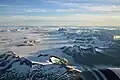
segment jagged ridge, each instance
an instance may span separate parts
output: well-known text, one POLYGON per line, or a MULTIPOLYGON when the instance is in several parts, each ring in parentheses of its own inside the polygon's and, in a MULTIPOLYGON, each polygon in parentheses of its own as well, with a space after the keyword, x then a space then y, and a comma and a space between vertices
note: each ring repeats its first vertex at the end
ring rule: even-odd
POLYGON ((79 71, 75 70, 76 69, 70 67, 69 65, 63 64, 47 64, 49 65, 35 64, 31 62, 31 61, 27 59, 22 57, 22 58, 18 56, 14 53, 11 51, 7 51, 9 52, 5 52, 5 53, 0 55, 0 80, 74 80, 78 77, 79 73, 79 71))

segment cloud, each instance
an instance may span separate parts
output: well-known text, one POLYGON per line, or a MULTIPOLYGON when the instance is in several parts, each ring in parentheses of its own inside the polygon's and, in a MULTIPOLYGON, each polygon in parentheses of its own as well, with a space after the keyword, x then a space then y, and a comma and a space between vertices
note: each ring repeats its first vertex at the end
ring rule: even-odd
MULTIPOLYGON (((120 0, 41 0, 44 1, 40 3, 43 5, 35 6, 36 1, 35 3, 33 3, 34 5, 31 5, 32 3, 27 5, 0 5, 0 15, 1 13, 6 15, 8 16, 0 16, 0 25, 79 25, 77 24, 86 25, 120 25, 120 16, 119 14, 120 10, 120 6, 118 5, 120 1, 120 0), (41 13, 44 15, 44 13, 48 14, 48 16, 46 17, 41 15, 41 13), (39 16, 33 16, 31 15, 35 15, 35 13, 39 14, 39 16), (31 16, 25 16, 27 12, 28 15, 30 13, 31 16), (52 13, 56 14, 55 15, 53 16, 49 16, 49 14, 52 15, 53 15, 52 13), (61 15, 60 13, 62 13, 63 16, 60 16, 61 15), (57 15, 59 14, 59 16, 58 16, 54 16, 56 15, 57 15), (9 16, 9 15, 13 15, 14 16, 9 16), (1 7, 4 7, 4 9, 2 8, 1 7), (68 14, 70 15, 65 15, 68 14), (84 14, 85 13, 87 14, 84 14), (18 16, 15 16, 16 15, 18 16), (21 15, 23 16, 20 16, 21 15)), ((27 2, 25 3, 27 4, 27 2)))
POLYGON ((16 26, 23 25, 30 25, 37 26, 35 25, 43 26, 47 26, 51 25, 58 26, 73 25, 75 26, 76 25, 80 25, 95 26, 102 26, 100 25, 104 26, 102 25, 107 26, 105 25, 114 26, 120 26, 120 16, 118 15, 100 15, 84 14, 72 14, 74 15, 60 16, 51 16, 47 17, 39 16, 0 16, 0 18, 3 20, 0 20, 0 25, 16 25, 14 26, 18 25, 16 26))
POLYGON ((51 1, 47 1, 45 2, 55 4, 61 6, 74 7, 78 7, 80 4, 69 2, 58 1, 54 0, 55 1, 51 0, 53 1, 49 0, 51 1))
POLYGON ((81 12, 82 13, 87 12, 91 13, 92 12, 102 12, 106 13, 110 12, 114 13, 112 12, 117 13, 119 13, 120 11, 120 6, 112 5, 106 6, 108 5, 95 6, 91 5, 93 6, 89 5, 82 5, 76 8, 75 7, 69 8, 59 8, 55 9, 43 8, 29 8, 17 9, 19 8, 4 10, 6 11, 1 11, 0 13, 9 13, 7 14, 12 13, 42 13, 40 12, 45 13, 46 11, 46 13, 50 12, 48 13, 52 12, 57 13, 61 12, 66 13, 66 12, 69 13, 67 12, 71 13, 72 12, 77 13, 81 12))
POLYGON ((75 3, 99 3, 97 2, 106 3, 111 3, 120 2, 120 0, 58 0, 60 1, 56 0, 46 0, 47 2, 56 3, 63 2, 70 3, 68 2, 75 3))
MULTIPOLYGON (((118 12, 116 13, 120 12, 120 6, 112 5, 102 5, 98 6, 88 5, 80 5, 80 6, 76 8, 72 7, 74 8, 69 8, 63 9, 65 8, 53 9, 43 9, 45 8, 41 9, 43 8, 28 9, 24 9, 23 13, 24 12, 28 12, 26 13, 31 12, 82 12, 83 10, 88 12, 92 12, 90 11, 95 12, 105 12, 103 13, 108 12, 118 12)), ((75 5, 74 4, 74 6, 75 6, 75 5)))
POLYGON ((70 9, 57 9, 54 11, 59 12, 80 12, 80 9, 68 8, 70 9))
POLYGON ((14 13, 18 14, 23 13, 49 13, 47 12, 51 13, 50 12, 58 13, 62 13, 60 12, 65 13, 76 12, 80 12, 82 11, 78 8, 79 9, 71 8, 63 9, 65 8, 53 9, 39 8, 26 8, 22 9, 14 9, 6 11, 7 10, 0 12, 1 13, 5 13, 9 14, 12 13, 10 14, 14 13))
POLYGON ((76 10, 76 8, 78 13, 78 10, 90 11, 95 12, 120 12, 120 6, 118 5, 120 2, 120 0, 63 0, 59 1, 55 0, 50 0, 46 2, 56 4, 58 5, 71 8, 76 10), (112 2, 111 3, 111 4, 108 3, 112 2), (81 2, 83 3, 80 3, 81 2))
POLYGON ((8 7, 10 5, 6 5, 0 4, 0 7, 8 7))
POLYGON ((94 11, 105 12, 120 12, 120 6, 112 5, 108 6, 104 5, 100 6, 85 6, 84 8, 90 11, 94 11))
MULTIPOLYGON (((49 12, 54 12, 54 13, 58 12, 56 13, 61 12, 75 12, 77 13, 82 12, 80 13, 89 12, 87 13, 96 12, 119 12, 120 10, 120 6, 113 3, 114 4, 109 4, 109 5, 106 3, 112 2, 116 2, 116 3, 120 2, 120 0, 42 0, 43 2, 41 3, 45 3, 42 5, 49 3, 51 4, 49 5, 56 4, 54 5, 55 7, 53 8, 49 7, 48 8, 46 4, 46 7, 42 7, 41 9, 41 5, 37 6, 38 7, 34 7, 31 5, 3 5, 1 4, 0 6, 4 6, 7 8, 3 8, 5 9, 1 11, 0 9, 0 13, 17 13, 15 14, 24 13, 39 13, 44 12, 42 13, 49 12), (104 6, 103 4, 104 2, 104 6), (100 2, 102 3, 99 3, 100 2)), ((34 0, 37 1, 39 0, 34 0)))
POLYGON ((34 9, 24 9, 24 12, 49 12, 47 11, 49 10, 40 8, 36 8, 34 9))
POLYGON ((110 11, 115 10, 115 11, 120 9, 120 5, 119 7, 120 3, 120 0, 47 0, 46 2, 48 3, 57 4, 57 5, 71 8, 85 8, 90 10, 94 10, 98 11, 96 10, 100 11, 104 11, 106 9, 108 11, 110 11))

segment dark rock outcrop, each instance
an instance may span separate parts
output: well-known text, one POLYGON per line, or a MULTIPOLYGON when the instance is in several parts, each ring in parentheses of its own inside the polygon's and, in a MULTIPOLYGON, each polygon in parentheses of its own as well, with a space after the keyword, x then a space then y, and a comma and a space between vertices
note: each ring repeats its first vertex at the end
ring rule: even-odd
POLYGON ((68 47, 64 49, 63 50, 64 53, 70 56, 72 56, 77 63, 87 65, 101 65, 102 64, 107 65, 120 66, 119 62, 120 58, 118 57, 113 57, 116 55, 120 55, 118 53, 114 53, 112 56, 109 51, 109 53, 105 53, 108 51, 97 48, 93 47, 86 48, 83 48, 79 46, 74 46, 72 47, 68 47))
MULTIPOLYGON (((70 67, 72 66, 67 65, 67 61, 63 59, 59 58, 58 59, 63 63, 58 64, 57 62, 56 64, 51 60, 52 62, 49 64, 39 64, 35 63, 35 64, 33 63, 29 60, 23 57, 21 57, 17 56, 14 52, 10 51, 6 52, 5 53, 0 55, 0 80, 77 80, 75 79, 79 78, 79 71, 74 69, 75 68, 70 67), (65 65, 64 63, 65 61, 65 65)), ((58 57, 53 56, 56 58, 58 57)))
POLYGON ((52 56, 49 58, 52 59, 51 57, 54 57, 53 60, 51 60, 50 60, 51 64, 41 65, 43 64, 37 64, 37 63, 35 64, 33 63, 29 60, 25 58, 22 58, 18 56, 14 53, 11 51, 9 51, 5 53, 0 55, 0 80, 95 80, 99 78, 101 80, 101 78, 105 78, 107 79, 105 80, 119 80, 119 70, 120 70, 119 68, 113 69, 109 69, 93 70, 85 71, 81 72, 78 70, 67 64, 68 62, 66 60, 53 56, 52 56), (54 63, 54 61, 56 59, 61 62, 63 63, 54 63), (103 76, 101 77, 101 75, 104 75, 104 77, 103 76), (101 73, 103 74, 100 74, 101 73), (109 76, 110 75, 112 76, 109 76))
POLYGON ((0 55, 0 80, 25 80, 27 77, 27 75, 29 71, 32 66, 32 65, 31 61, 30 61, 25 58, 21 58, 15 54, 11 51, 9 51, 5 53, 0 55))

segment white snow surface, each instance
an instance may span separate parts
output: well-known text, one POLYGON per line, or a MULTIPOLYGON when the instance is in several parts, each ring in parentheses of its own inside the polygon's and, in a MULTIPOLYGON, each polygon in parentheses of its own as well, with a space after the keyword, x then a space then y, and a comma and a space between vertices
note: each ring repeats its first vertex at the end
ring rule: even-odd
MULTIPOLYGON (((19 28, 15 27, 11 29, 9 26, 9 28, 5 28, 4 27, 3 32, 1 28, 0 29, 0 52, 4 51, 12 51, 14 52, 21 57, 26 57, 26 58, 31 60, 35 63, 44 64, 49 64, 48 60, 50 56, 54 56, 52 55, 62 58, 67 58, 67 59, 71 64, 75 66, 79 66, 80 65, 76 64, 72 58, 64 53, 63 53, 61 49, 58 49, 64 46, 71 46, 75 45, 74 40, 75 40, 77 36, 75 36, 80 34, 81 33, 77 33, 81 31, 80 28, 72 27, 71 30, 69 26, 66 33, 62 32, 60 32, 56 31, 60 28, 56 27, 50 28, 42 28, 38 27, 34 28, 30 27, 26 28, 19 28), (33 46, 18 46, 16 45, 21 44, 25 42, 23 41, 35 41, 37 42, 33 43, 33 46), (38 56, 41 54, 48 55, 46 56, 38 56), (71 35, 72 32, 75 35, 71 35), (66 37, 71 37, 73 38, 68 38, 66 37)), ((83 46, 81 46, 81 48, 86 49, 89 47, 83 46)), ((101 50, 96 48, 97 49, 95 50, 100 52, 101 50)), ((76 51, 80 51, 76 48, 75 47, 76 51)), ((99 43, 102 44, 102 43, 103 42, 99 43)))

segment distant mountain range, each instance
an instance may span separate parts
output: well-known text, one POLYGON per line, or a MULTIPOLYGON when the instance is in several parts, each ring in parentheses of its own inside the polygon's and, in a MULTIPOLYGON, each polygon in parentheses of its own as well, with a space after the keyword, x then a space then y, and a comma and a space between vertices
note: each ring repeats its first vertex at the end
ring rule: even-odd
POLYGON ((70 47, 63 47, 62 49, 64 53, 70 56, 72 56, 77 63, 81 64, 90 65, 88 66, 97 65, 103 65, 101 64, 105 65, 109 65, 120 66, 119 62, 120 58, 120 57, 116 57, 120 54, 119 53, 115 53, 115 55, 113 52, 113 54, 109 52, 108 54, 107 50, 110 51, 108 49, 104 50, 103 50, 99 48, 89 47, 90 48, 85 47, 87 48, 83 47, 85 48, 78 46, 74 45, 76 46, 70 47))

